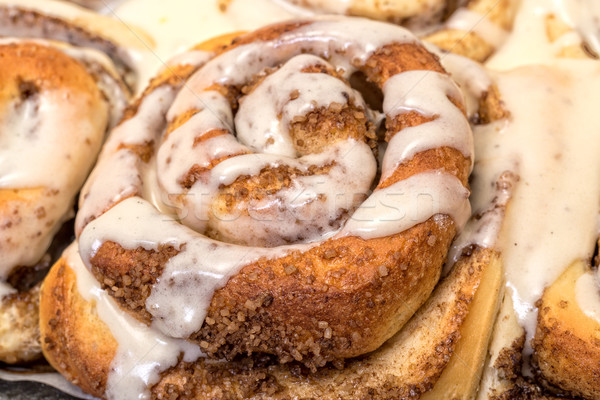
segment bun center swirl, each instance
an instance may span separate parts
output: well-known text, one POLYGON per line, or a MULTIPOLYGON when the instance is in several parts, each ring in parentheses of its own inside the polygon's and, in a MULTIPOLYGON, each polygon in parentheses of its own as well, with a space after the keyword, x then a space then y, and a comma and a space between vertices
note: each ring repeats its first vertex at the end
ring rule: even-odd
POLYGON ((215 87, 220 78, 207 79, 203 69, 193 76, 176 98, 167 115, 169 133, 158 151, 158 181, 167 193, 178 193, 187 188, 183 195, 172 196, 183 224, 219 240, 246 245, 266 247, 317 240, 339 229, 341 218, 352 212, 367 195, 376 173, 377 164, 367 139, 374 143, 373 119, 360 94, 339 77, 332 65, 316 56, 306 54, 293 57, 272 73, 258 72, 254 86, 222 84, 215 87), (237 97, 239 92, 243 95, 239 101, 239 108, 234 118, 229 98, 237 97))

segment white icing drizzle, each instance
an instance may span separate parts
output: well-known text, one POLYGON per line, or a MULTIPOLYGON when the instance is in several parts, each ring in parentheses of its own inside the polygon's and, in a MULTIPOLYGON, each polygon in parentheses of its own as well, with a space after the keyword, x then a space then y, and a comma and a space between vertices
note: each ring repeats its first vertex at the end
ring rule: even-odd
POLYGON ((597 235, 595 221, 590 216, 598 213, 599 187, 588 182, 600 182, 600 174, 594 160, 600 149, 600 120, 594 111, 594 104, 588 100, 600 90, 600 66, 596 62, 581 60, 550 68, 539 67, 521 68, 498 76, 497 81, 502 97, 512 116, 508 124, 501 122, 474 129, 476 141, 481 140, 477 148, 482 163, 478 167, 472 187, 475 193, 481 190, 488 192, 489 175, 494 169, 507 168, 516 160, 521 181, 515 190, 514 199, 507 213, 507 222, 501 236, 501 241, 508 285, 514 288, 514 302, 517 312, 529 335, 535 332, 536 310, 535 303, 546 286, 553 282, 574 259, 591 257, 597 235))
POLYGON ((191 50, 176 55, 168 60, 166 64, 160 70, 163 71, 168 68, 175 66, 182 65, 191 65, 195 67, 199 67, 208 61, 215 55, 211 52, 199 50, 191 50))
POLYGON ((424 221, 437 214, 445 214, 451 216, 459 229, 463 227, 471 213, 470 205, 468 200, 469 192, 455 176, 437 171, 431 171, 418 174, 397 182, 384 189, 377 189, 356 211, 337 236, 358 236, 364 239, 368 239, 391 235, 405 230, 424 221))
POLYGON ((590 271, 579 277, 575 285, 575 292, 577 304, 586 316, 594 319, 600 324, 600 285, 597 274, 590 271))
POLYGON ((489 89, 492 84, 492 79, 484 66, 477 62, 465 57, 452 53, 444 51, 430 43, 425 43, 425 47, 431 52, 437 54, 444 68, 450 75, 455 83, 458 84, 466 101, 467 114, 470 119, 479 109, 479 101, 484 93, 489 89))
POLYGON ((570 25, 576 28, 585 41, 596 55, 600 57, 600 3, 595 0, 564 0, 555 2, 562 19, 570 25))
POLYGON ((470 125, 462 113, 448 98, 452 98, 462 103, 463 97, 459 89, 449 76, 431 71, 409 71, 392 77, 385 83, 383 90, 384 95, 383 110, 389 118, 411 111, 416 111, 425 116, 435 118, 431 121, 417 126, 404 129, 392 138, 387 148, 383 161, 382 178, 386 179, 401 163, 410 159, 417 153, 440 146, 448 146, 461 151, 466 158, 472 158, 473 150, 473 141, 470 125))
POLYGON ((139 322, 120 310, 114 299, 101 289, 100 285, 83 264, 78 252, 77 244, 73 243, 63 254, 67 264, 76 274, 79 293, 86 301, 93 302, 98 316, 108 327, 112 335, 119 344, 116 355, 112 361, 111 370, 107 382, 106 397, 111 400, 146 399, 150 398, 149 388, 159 381, 161 372, 165 371, 179 362, 179 357, 182 356, 183 361, 192 362, 203 356, 199 347, 186 341, 169 338, 139 322))
MULTIPOLYGON (((474 214, 465 226, 464 230, 460 234, 454 241, 448 254, 447 261, 444 268, 443 275, 446 276, 454 265, 462 256, 463 250, 472 245, 476 245, 483 248, 487 248, 499 250, 498 245, 498 238, 503 224, 507 206, 513 195, 514 188, 518 181, 518 176, 510 171, 504 171, 496 181, 495 187, 492 191, 495 195, 485 209, 476 209, 474 214)), ((472 199, 472 204, 477 202, 472 199)))
POLYGON ((313 55, 306 54, 294 57, 287 62, 278 70, 270 75, 251 93, 240 101, 239 109, 235 119, 235 123, 238 140, 255 151, 272 154, 294 157, 298 155, 289 136, 289 128, 295 117, 304 117, 310 112, 334 103, 345 104, 351 102, 365 111, 367 108, 360 94, 346 85, 343 81, 325 73, 301 73, 302 70, 311 66, 322 66, 334 69, 332 65, 313 55), (291 93, 295 93, 297 97, 291 98, 291 93))
POLYGON ((238 272, 240 268, 263 257, 273 258, 282 256, 293 250, 306 250, 318 244, 286 246, 269 249, 238 246, 212 240, 180 224, 176 221, 159 213, 150 203, 138 197, 133 197, 124 200, 116 205, 99 218, 91 222, 84 230, 79 240, 80 250, 84 263, 90 267, 90 259, 105 241, 115 241, 128 250, 142 247, 147 250, 156 250, 161 246, 171 246, 181 251, 169 260, 162 275, 152 289, 151 294, 146 303, 146 310, 154 316, 153 327, 168 336, 181 338, 186 337, 200 329, 215 290, 223 286, 231 276, 238 272), (127 230, 115 230, 115 222, 120 226, 127 226, 127 230))
POLYGON ((515 311, 527 332, 526 355, 531 351, 529 339, 534 335, 537 311, 535 305, 545 288, 554 281, 574 259, 590 259, 597 239, 597 225, 594 216, 598 215, 600 194, 600 170, 596 162, 600 149, 600 119, 593 100, 600 91, 600 62, 588 59, 557 59, 557 49, 546 37, 546 15, 557 14, 556 4, 548 0, 524 0, 521 5, 515 23, 513 34, 489 62, 489 66, 501 70, 493 74, 502 97, 503 105, 512 113, 508 119, 475 128, 476 166, 472 185, 474 201, 487 203, 491 194, 489 188, 499 170, 515 170, 521 178, 506 214, 506 221, 500 235, 499 246, 502 250, 507 284, 512 289, 515 311))
MULTIPOLYGON (((4 104, 0 112, 0 189, 15 189, 42 188, 44 200, 35 211, 36 216, 25 212, 18 203, 7 202, 3 236, 0 242, 0 279, 4 279, 12 268, 19 265, 33 265, 40 259, 48 247, 55 233, 66 219, 71 216, 74 198, 99 150, 109 119, 109 105, 102 101, 93 105, 89 95, 78 89, 56 88, 39 90, 33 97, 23 101, 19 99, 4 104)), ((37 46, 50 45, 37 41, 37 46)), ((17 42, 12 39, 1 45, 17 42)))
POLYGON ((505 30, 491 21, 485 16, 463 7, 456 10, 448 20, 446 23, 447 28, 477 33, 476 34, 493 47, 499 47, 504 41, 508 34, 505 30))
POLYGON ((135 116, 117 126, 112 132, 109 139, 104 146, 96 166, 82 189, 76 223, 76 232, 80 232, 86 222, 98 216, 109 207, 122 199, 138 193, 142 188, 143 183, 139 172, 140 162, 136 154, 127 148, 121 147, 123 143, 131 145, 143 145, 151 141, 155 142, 159 139, 164 127, 164 115, 175 95, 175 91, 173 87, 166 85, 157 88, 143 99, 135 116))

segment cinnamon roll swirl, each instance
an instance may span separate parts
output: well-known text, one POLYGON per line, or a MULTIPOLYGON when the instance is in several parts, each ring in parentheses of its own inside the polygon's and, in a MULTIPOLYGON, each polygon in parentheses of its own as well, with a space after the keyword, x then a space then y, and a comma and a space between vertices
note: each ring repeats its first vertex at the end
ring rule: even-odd
MULTIPOLYGON (((140 326, 140 345, 131 342, 136 333, 110 328, 111 335, 98 337, 97 369, 88 364, 81 332, 100 322, 88 316, 90 304, 80 298, 70 271, 80 269, 76 247, 56 267, 42 294, 45 353, 54 366, 97 396, 115 397, 148 391, 166 369, 175 366, 180 358, 203 371, 212 364, 201 357, 234 359, 259 353, 280 363, 297 362, 315 371, 320 367, 373 351, 402 328, 429 296, 437 282, 451 240, 470 216, 467 185, 472 159, 472 140, 461 93, 437 60, 414 36, 400 27, 362 19, 330 18, 274 25, 240 37, 207 53, 201 47, 176 59, 150 86, 115 128, 83 190, 76 225, 80 256, 94 277, 76 276, 77 284, 91 285, 81 295, 101 290, 107 308, 99 313, 122 313, 124 326, 140 326), (139 353, 135 348, 154 341, 162 342, 150 381, 137 375, 123 380, 139 353), (383 92, 383 114, 371 108, 348 81, 355 72, 362 74, 383 92), (68 307, 82 307, 82 318, 74 317, 68 307), (386 123, 378 135, 376 127, 385 115, 386 123), (68 299, 64 306, 56 303, 63 295, 68 299), (106 373, 109 363, 116 374, 106 373)), ((168 388, 181 383, 177 374, 161 382, 168 388)))

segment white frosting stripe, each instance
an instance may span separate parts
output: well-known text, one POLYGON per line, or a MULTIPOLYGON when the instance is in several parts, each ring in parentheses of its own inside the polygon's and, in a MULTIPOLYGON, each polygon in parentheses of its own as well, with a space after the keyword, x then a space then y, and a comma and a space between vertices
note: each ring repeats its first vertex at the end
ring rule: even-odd
POLYGON ((355 106, 367 109, 359 93, 352 89, 341 80, 325 73, 301 73, 302 70, 311 66, 322 66, 334 70, 333 66, 320 58, 312 55, 298 55, 286 63, 278 70, 269 76, 251 93, 242 100, 235 121, 238 140, 259 152, 295 157, 297 153, 289 135, 289 128, 295 117, 302 117, 311 112, 323 107, 327 107, 334 103, 345 105, 351 101, 355 106))
POLYGON ((474 32, 489 44, 494 47, 498 47, 503 43, 509 33, 492 22, 485 16, 465 8, 460 8, 455 11, 446 23, 446 26, 451 29, 461 30, 467 32, 474 32))
POLYGON ((394 25, 357 18, 336 18, 328 15, 328 20, 318 20, 296 29, 284 33, 274 41, 258 42, 239 46, 220 55, 209 62, 203 67, 201 73, 195 73, 187 85, 195 90, 208 87, 216 80, 223 85, 238 85, 248 81, 266 67, 274 67, 296 55, 308 52, 328 59, 333 64, 343 67, 348 76, 356 70, 351 63, 363 64, 375 50, 388 44, 413 42, 417 40, 409 31, 394 25))
POLYGON ((467 115, 470 119, 479 109, 479 101, 484 92, 488 91, 492 83, 492 79, 487 69, 481 64, 466 57, 456 54, 443 51, 435 45, 425 42, 424 44, 427 49, 438 56, 444 68, 450 75, 453 81, 458 84, 466 100, 467 115))
POLYGON ((77 287, 81 296, 88 302, 94 302, 97 315, 108 327, 115 340, 120 344, 111 365, 112 371, 109 375, 106 385, 106 398, 111 399, 150 399, 149 388, 160 380, 160 373, 178 364, 180 355, 187 362, 193 362, 203 355, 200 349, 197 345, 185 341, 170 338, 136 320, 121 310, 113 298, 108 295, 84 265, 78 253, 77 243, 73 243, 63 254, 67 264, 77 276, 77 287))
POLYGON ((408 71, 391 77, 383 86, 384 98, 383 109, 389 119, 401 114, 411 111, 415 111, 422 115, 436 118, 431 121, 417 126, 404 129, 393 137, 388 146, 383 161, 382 175, 384 179, 391 175, 398 165, 412 158, 416 153, 442 146, 453 147, 460 151, 465 157, 472 158, 473 150, 473 140, 470 126, 461 111, 450 101, 449 97, 462 102, 463 96, 459 89, 448 75, 430 71, 408 71))
POLYGON ((180 193, 182 189, 180 181, 194 165, 205 167, 209 166, 212 160, 235 154, 250 152, 246 147, 239 144, 232 135, 228 134, 214 137, 197 146, 194 144, 196 139, 213 130, 223 130, 231 133, 233 122, 233 116, 227 100, 222 94, 214 91, 205 91, 195 92, 184 86, 167 113, 167 118, 171 121, 182 112, 190 110, 198 110, 198 112, 182 125, 169 134, 158 150, 157 159, 158 178, 162 188, 169 193, 180 193))
POLYGON ((225 285, 228 279, 242 267, 262 257, 272 258, 284 255, 290 250, 299 249, 306 250, 311 245, 299 245, 269 249, 246 247, 227 244, 210 239, 180 224, 173 219, 160 213, 148 202, 138 197, 131 197, 115 205, 100 218, 93 221, 85 228, 79 239, 80 253, 85 264, 90 266, 90 260, 105 241, 113 241, 128 249, 143 248, 147 250, 157 250, 159 246, 168 245, 180 250, 185 243, 185 249, 169 260, 162 275, 154 286, 146 304, 147 311, 155 317, 153 326, 168 336, 183 338, 199 330, 204 320, 206 312, 215 290, 225 285), (128 229, 116 229, 115 223, 128 229))
POLYGON ((190 65, 196 67, 200 67, 212 58, 215 55, 211 52, 199 50, 189 50, 191 51, 184 52, 173 57, 168 60, 165 66, 160 69, 161 72, 165 72, 170 68, 175 67, 181 65, 190 65))
POLYGON ((427 220, 437 214, 445 214, 452 217, 458 229, 463 227, 472 212, 468 200, 469 192, 455 176, 437 171, 431 171, 418 174, 397 182, 387 188, 376 190, 356 211, 337 236, 359 236, 364 239, 368 239, 396 234, 427 220))
POLYGON ((86 222, 100 215, 108 208, 122 199, 140 192, 142 188, 142 182, 140 172, 140 158, 128 148, 121 148, 122 144, 133 145, 146 145, 152 141, 157 142, 164 129, 164 116, 168 107, 174 98, 175 92, 171 86, 161 86, 145 97, 142 101, 135 116, 117 126, 112 132, 110 137, 104 147, 97 164, 83 188, 80 200, 80 207, 76 221, 76 232, 80 233, 86 222))

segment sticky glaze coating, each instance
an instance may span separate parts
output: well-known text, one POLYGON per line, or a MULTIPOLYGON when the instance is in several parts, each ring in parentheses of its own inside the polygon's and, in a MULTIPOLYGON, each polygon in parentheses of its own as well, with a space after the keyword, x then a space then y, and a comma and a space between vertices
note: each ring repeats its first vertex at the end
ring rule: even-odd
POLYGON ((4 83, 0 92, 0 154, 0 205, 2 238, 0 242, 0 275, 5 279, 14 267, 34 265, 41 258, 55 233, 67 217, 75 195, 83 181, 93 159, 96 155, 109 122, 109 106, 95 80, 82 63, 54 47, 30 42, 0 43, 0 80, 4 83))
POLYGON ((239 354, 262 352, 275 354, 281 362, 297 360, 312 368, 371 351, 393 335, 428 297, 438 279, 449 243, 470 213, 466 183, 471 166, 472 140, 459 91, 432 54, 425 50, 411 34, 398 27, 360 19, 332 19, 274 25, 242 37, 214 54, 193 53, 187 64, 161 74, 113 133, 84 189, 77 221, 81 257, 104 288, 121 307, 162 335, 193 341, 207 356, 232 358, 239 354), (326 211, 286 228, 284 242, 273 242, 268 219, 250 218, 248 197, 259 199, 265 206, 285 198, 289 187, 301 188, 314 202, 323 201, 326 211), (367 109, 361 95, 345 83, 354 71, 360 71, 384 91, 388 149, 383 158, 379 183, 371 182, 378 171, 371 147, 374 112, 367 109), (351 185, 351 202, 342 207, 348 215, 325 202, 337 193, 329 188, 336 186, 338 191, 351 185), (223 213, 237 206, 235 218, 210 219, 215 207, 223 213), (270 123, 248 119, 248 115, 276 116, 270 123), (333 131, 325 115, 343 119, 333 131), (194 199, 208 201, 212 208, 203 209, 194 199), (230 203, 219 198, 238 191, 230 203), (238 243, 227 243, 211 239, 207 234, 238 243), (314 186, 321 179, 326 190, 314 186), (368 197, 361 205, 354 197, 368 197), (288 87, 289 82, 302 83, 297 87, 288 87), (205 63, 195 74, 194 65, 205 63), (260 94, 273 88, 270 97, 260 94), (318 82, 314 90, 307 82, 318 82))
POLYGON ((73 203, 98 153, 106 131, 120 119, 128 96, 127 90, 107 58, 94 50, 77 48, 55 42, 50 43, 41 39, 33 40, 2 38, 0 43, 0 182, 0 284, 3 289, 0 295, 0 360, 8 364, 29 362, 41 357, 38 323, 39 285, 30 290, 31 286, 41 279, 44 266, 56 260, 59 254, 52 256, 54 247, 64 246, 62 235, 57 234, 66 221, 73 217, 73 203))

